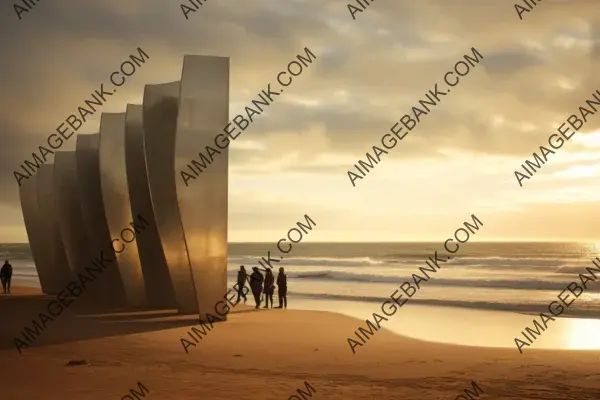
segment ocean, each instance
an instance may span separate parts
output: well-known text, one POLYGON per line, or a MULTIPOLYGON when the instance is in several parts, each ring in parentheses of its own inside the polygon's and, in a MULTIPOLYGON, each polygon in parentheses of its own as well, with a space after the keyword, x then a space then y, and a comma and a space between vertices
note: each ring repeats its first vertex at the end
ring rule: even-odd
MULTIPOLYGON (((592 244, 562 243, 467 243, 462 246, 454 259, 446 263, 435 273, 430 273, 432 278, 424 284, 411 302, 436 305, 453 305, 457 307, 538 312, 570 282, 576 279, 579 272, 585 272, 585 267, 592 266, 592 259, 600 254, 600 248, 592 244)), ((288 275, 290 295, 305 298, 376 302, 381 304, 404 281, 412 282, 411 275, 418 271, 418 267, 427 267, 425 262, 437 249, 440 256, 445 253, 441 243, 359 243, 337 244, 320 243, 316 244, 295 245, 288 257, 277 265, 284 266, 288 275)), ((270 249, 273 253, 274 246, 265 244, 230 244, 229 274, 232 279, 239 265, 259 266, 256 261, 270 249)), ((579 298, 577 308, 573 313, 600 312, 600 299, 597 288, 592 284, 591 289, 579 298)))
MULTIPOLYGON (((420 321, 427 325, 432 323, 432 319, 445 320, 446 328, 461 323, 454 328, 465 333, 465 324, 474 336, 480 328, 487 332, 483 345, 499 346, 514 345, 512 339, 541 312, 547 312, 548 304, 572 281, 578 281, 578 274, 593 266, 592 260, 600 254, 600 245, 581 243, 480 243, 464 243, 456 255, 431 277, 401 310, 403 317, 392 316, 387 328, 406 335, 428 340, 466 344, 461 341, 461 335, 426 333, 412 325, 420 321), (498 329, 490 331, 502 319, 510 321, 500 327, 502 331, 516 329, 512 337, 498 337, 498 329)), ((365 320, 374 312, 381 312, 381 305, 405 281, 412 282, 411 275, 426 266, 425 262, 437 249, 439 254, 445 254, 442 243, 299 243, 278 263, 273 263, 275 268, 284 267, 288 276, 288 301, 290 307, 339 312, 365 320)), ((600 328, 600 301, 599 286, 590 282, 587 289, 558 320, 570 320, 566 316, 577 317, 555 329, 556 333, 583 329, 572 326, 576 322, 587 330, 600 328)), ((275 243, 230 243, 229 247, 228 274, 230 287, 234 284, 237 270, 242 263, 249 270, 271 251, 272 258, 280 259, 275 243)), ((40 287, 28 244, 1 244, 0 259, 9 259, 14 267, 13 285, 40 287)), ((540 342, 543 348, 565 348, 565 339, 555 338, 540 342)), ((600 348, 600 342, 592 345, 572 344, 566 348, 600 348)), ((578 341, 587 340, 584 332, 577 332, 578 341)))

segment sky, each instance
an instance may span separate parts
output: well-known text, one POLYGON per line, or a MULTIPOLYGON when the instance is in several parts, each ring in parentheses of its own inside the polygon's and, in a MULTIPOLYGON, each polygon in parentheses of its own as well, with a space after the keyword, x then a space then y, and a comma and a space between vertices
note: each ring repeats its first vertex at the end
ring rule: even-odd
MULTIPOLYGON (((442 242, 474 214, 483 224, 476 241, 600 241, 600 117, 597 113, 520 188, 513 172, 556 132, 557 127, 600 87, 600 4, 597 0, 561 1, 546 0, 519 19, 513 0, 378 0, 352 18, 346 2, 334 0, 210 0, 186 20, 178 3, 159 0, 60 0, 39 3, 19 20, 9 1, 0 8, 0 242, 27 242, 14 171, 112 73, 139 46, 151 57, 103 107, 102 112, 124 112, 127 103, 141 104, 144 85, 179 80, 184 55, 192 54, 230 57, 230 117, 237 114, 307 46, 317 58, 230 147, 229 241, 275 242, 307 214, 317 223, 305 241, 423 241, 442 242), (397 146, 382 156, 380 163, 353 187, 347 174, 381 137, 475 46, 484 58, 397 146)), ((99 132, 99 112, 78 131, 79 135, 99 132)), ((74 150, 74 135, 60 150, 74 150)))

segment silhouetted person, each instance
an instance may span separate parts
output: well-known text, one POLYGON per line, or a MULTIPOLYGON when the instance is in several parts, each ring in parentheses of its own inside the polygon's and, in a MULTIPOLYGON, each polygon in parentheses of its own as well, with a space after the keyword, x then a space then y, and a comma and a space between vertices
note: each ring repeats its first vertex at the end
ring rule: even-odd
POLYGON ((260 308, 262 288, 264 279, 263 275, 260 273, 258 267, 253 267, 253 272, 250 277, 250 287, 254 297, 256 305, 256 309, 260 308))
POLYGON ((10 292, 10 288, 13 270, 11 265, 7 259, 4 264, 0 270, 0 281, 2 282, 2 286, 5 294, 10 292))
POLYGON ((246 303, 247 299, 246 295, 245 294, 242 289, 244 288, 246 281, 247 277, 247 273, 245 269, 244 265, 241 265, 239 270, 238 273, 237 280, 238 288, 237 300, 238 304, 240 301, 240 297, 244 297, 244 303, 246 303))
POLYGON ((277 278, 278 295, 279 301, 279 307, 275 308, 287 308, 287 277, 284 272, 284 268, 280 266, 279 271, 277 278))
POLYGON ((275 286, 274 285, 274 277, 272 272, 270 268, 266 270, 266 272, 264 284, 264 290, 266 305, 262 308, 269 308, 269 299, 271 304, 271 309, 273 306, 273 295, 275 286))

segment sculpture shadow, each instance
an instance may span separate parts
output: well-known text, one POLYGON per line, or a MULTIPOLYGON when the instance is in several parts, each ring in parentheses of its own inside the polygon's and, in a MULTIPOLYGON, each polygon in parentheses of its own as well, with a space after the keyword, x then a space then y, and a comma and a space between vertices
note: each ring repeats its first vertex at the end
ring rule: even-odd
MULTIPOLYGON (((157 331, 196 325, 198 321, 198 315, 179 315, 176 310, 123 310, 92 307, 76 300, 59 315, 46 323, 46 327, 36 335, 29 335, 35 338, 29 348, 102 338, 157 331)), ((48 303, 57 298, 43 295, 9 295, 0 297, 0 349, 15 348, 14 339, 18 338, 27 343, 22 334, 26 327, 35 332, 34 321, 39 321, 39 313, 50 315, 47 310, 48 303)), ((28 350, 26 346, 24 352, 28 350)))

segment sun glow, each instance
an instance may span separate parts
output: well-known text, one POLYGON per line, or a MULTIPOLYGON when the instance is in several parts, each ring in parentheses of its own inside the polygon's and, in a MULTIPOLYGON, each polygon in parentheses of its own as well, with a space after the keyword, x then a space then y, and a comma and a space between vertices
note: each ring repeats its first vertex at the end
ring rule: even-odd
POLYGON ((596 148, 600 147, 600 131, 592 132, 587 134, 577 135, 571 138, 574 142, 579 143, 586 147, 592 148, 596 148))

